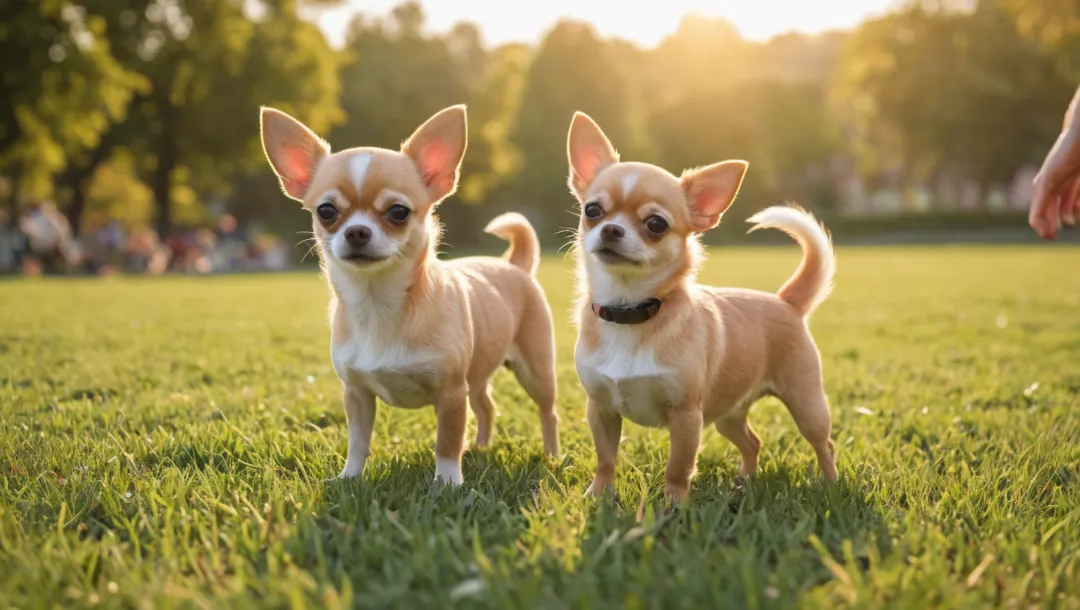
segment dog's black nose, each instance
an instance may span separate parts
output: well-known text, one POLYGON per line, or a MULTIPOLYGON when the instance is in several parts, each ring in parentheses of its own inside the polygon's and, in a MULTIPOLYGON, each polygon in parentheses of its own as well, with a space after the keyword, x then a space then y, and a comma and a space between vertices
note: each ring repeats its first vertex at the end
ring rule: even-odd
POLYGON ((345 232, 345 238, 347 242, 352 248, 357 249, 364 247, 370 240, 372 234, 370 228, 361 225, 349 227, 345 232))
POLYGON ((614 224, 607 224, 601 230, 601 239, 606 242, 612 242, 619 241, 625 234, 624 230, 621 226, 614 224))

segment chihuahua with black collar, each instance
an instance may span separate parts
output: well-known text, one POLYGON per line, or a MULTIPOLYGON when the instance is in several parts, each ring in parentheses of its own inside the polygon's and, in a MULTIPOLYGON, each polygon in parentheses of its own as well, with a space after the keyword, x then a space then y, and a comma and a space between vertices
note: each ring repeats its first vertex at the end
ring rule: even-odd
POLYGON ((587 416, 597 455, 597 468, 589 491, 596 496, 613 484, 623 419, 670 430, 670 451, 665 474, 665 496, 676 501, 687 497, 704 426, 711 424, 740 450, 743 477, 756 471, 761 441, 746 420, 750 406, 764 395, 776 396, 785 404, 803 436, 808 440, 827 479, 837 479, 829 408, 823 388, 820 356, 807 325, 807 318, 830 292, 836 264, 829 234, 809 213, 794 207, 770 207, 751 217, 755 229, 774 228, 788 233, 804 248, 802 264, 777 294, 740 289, 721 289, 694 283, 701 255, 700 234, 715 227, 735 198, 749 164, 735 160, 686 171, 679 178, 655 165, 622 161, 600 127, 584 113, 575 114, 568 134, 569 185, 582 207, 576 247, 582 295, 577 314, 579 335, 575 350, 576 367, 587 394, 587 416))

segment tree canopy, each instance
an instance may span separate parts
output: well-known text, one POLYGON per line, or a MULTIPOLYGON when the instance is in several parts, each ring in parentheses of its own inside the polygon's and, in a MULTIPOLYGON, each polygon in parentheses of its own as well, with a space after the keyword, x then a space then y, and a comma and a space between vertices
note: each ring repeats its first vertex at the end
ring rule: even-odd
POLYGON ((280 195, 258 144, 258 107, 270 104, 299 117, 338 149, 356 146, 396 147, 422 120, 449 104, 469 105, 470 139, 459 191, 440 210, 455 243, 474 244, 486 219, 508 208, 528 213, 543 237, 572 224, 573 202, 566 187, 565 137, 573 111, 584 110, 600 123, 625 158, 654 162, 673 172, 729 158, 747 159, 751 166, 739 202, 746 212, 787 199, 825 210, 844 209, 850 200, 844 187, 852 180, 932 189, 943 180, 975 184, 984 190, 1007 188, 1019 170, 1039 162, 1058 131, 1064 110, 1080 76, 1080 7, 1061 0, 983 0, 964 2, 910 0, 850 31, 817 35, 786 34, 765 42, 748 41, 726 20, 688 15, 672 34, 651 50, 600 35, 591 24, 565 20, 553 25, 536 45, 489 46, 477 26, 465 22, 438 33, 428 26, 421 3, 409 0, 382 17, 360 13, 350 22, 343 48, 334 49, 308 17, 330 0, 109 0, 45 0, 0 3, 0 77, 6 94, 0 100, 0 174, 6 182, 9 209, 28 196, 55 196, 78 230, 86 217, 96 222, 107 211, 134 224, 150 222, 161 232, 208 221, 220 209, 286 233, 303 228, 306 219, 280 195))

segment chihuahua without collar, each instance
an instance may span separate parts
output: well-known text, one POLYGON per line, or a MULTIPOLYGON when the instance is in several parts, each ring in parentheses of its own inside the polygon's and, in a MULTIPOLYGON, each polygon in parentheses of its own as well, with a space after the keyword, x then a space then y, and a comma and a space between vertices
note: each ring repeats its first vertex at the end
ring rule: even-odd
POLYGON ((311 212, 322 266, 331 288, 331 354, 334 368, 344 387, 344 406, 348 422, 348 452, 341 479, 362 473, 369 451, 378 398, 390 406, 418 408, 433 404, 437 413, 436 480, 460 485, 468 400, 478 420, 477 446, 489 444, 495 409, 488 383, 500 365, 506 364, 540 409, 544 449, 550 455, 558 452, 554 342, 552 316, 544 294, 534 276, 539 260, 539 242, 527 219, 513 212, 496 218, 484 229, 511 242, 504 258, 472 257, 443 262, 434 254, 441 232, 432 208, 454 191, 467 142, 466 107, 453 105, 432 116, 405 141, 400 152, 378 148, 353 148, 331 154, 328 145, 295 118, 269 107, 260 112, 263 149, 285 192, 311 212))
POLYGON ((801 266, 776 295, 752 290, 707 287, 693 282, 701 255, 699 234, 715 227, 734 199, 749 164, 743 161, 727 161, 687 171, 679 178, 654 165, 622 161, 599 126, 584 113, 576 113, 568 134, 569 187, 582 205, 577 250, 582 297, 577 317, 579 335, 575 350, 576 367, 587 394, 587 415, 597 454, 597 469, 589 491, 596 496, 612 485, 623 417, 644 426, 666 427, 670 434, 670 452, 665 475, 665 495, 677 501, 686 497, 695 467, 703 426, 711 424, 740 450, 743 477, 756 471, 761 442, 746 420, 750 406, 764 395, 774 395, 784 402, 801 432, 815 450, 820 467, 829 480, 837 479, 828 403, 823 390, 820 356, 805 320, 830 292, 835 266, 830 237, 810 214, 793 207, 771 207, 752 217, 753 229, 776 228, 792 236, 805 250, 801 266))

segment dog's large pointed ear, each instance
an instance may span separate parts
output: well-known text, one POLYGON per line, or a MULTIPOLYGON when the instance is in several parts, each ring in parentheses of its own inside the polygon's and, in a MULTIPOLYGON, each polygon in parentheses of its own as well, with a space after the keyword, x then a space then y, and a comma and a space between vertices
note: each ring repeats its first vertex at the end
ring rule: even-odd
POLYGON ((598 173, 607 166, 618 162, 619 155, 599 126, 587 115, 581 112, 575 112, 569 131, 567 149, 570 168, 568 183, 571 190, 580 200, 598 173))
POLYGON ((728 160, 701 168, 685 171, 679 179, 691 208, 691 226, 696 231, 704 231, 714 228, 719 222, 722 215, 735 199, 749 165, 744 160, 728 160))
POLYGON ((466 108, 463 104, 448 107, 432 116, 409 137, 402 146, 402 152, 412 158, 433 202, 438 202, 453 193, 457 186, 459 174, 459 168, 467 147, 467 117, 466 108))
POLYGON ((319 164, 331 152, 328 144, 316 135, 301 122, 289 115, 273 108, 263 107, 260 114, 261 135, 264 152, 271 166, 278 177, 283 191, 290 197, 296 200, 302 200, 309 186, 319 164))

